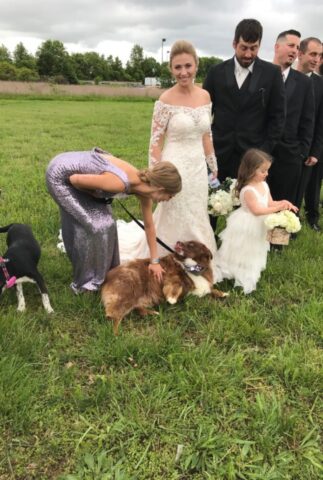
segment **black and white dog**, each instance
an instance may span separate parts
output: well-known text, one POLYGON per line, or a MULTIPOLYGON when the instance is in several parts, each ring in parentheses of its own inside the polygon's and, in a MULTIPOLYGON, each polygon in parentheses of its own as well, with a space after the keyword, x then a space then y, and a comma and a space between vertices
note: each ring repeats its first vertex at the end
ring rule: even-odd
POLYGON ((0 233, 8 232, 6 241, 8 248, 3 257, 0 256, 0 296, 5 289, 15 286, 17 294, 18 304, 17 311, 25 311, 25 302, 22 284, 24 282, 29 282, 36 283, 40 291, 44 308, 49 313, 53 312, 49 299, 48 291, 43 278, 37 268, 41 253, 40 247, 32 232, 31 228, 27 225, 23 224, 14 223, 4 227, 0 227, 0 233))

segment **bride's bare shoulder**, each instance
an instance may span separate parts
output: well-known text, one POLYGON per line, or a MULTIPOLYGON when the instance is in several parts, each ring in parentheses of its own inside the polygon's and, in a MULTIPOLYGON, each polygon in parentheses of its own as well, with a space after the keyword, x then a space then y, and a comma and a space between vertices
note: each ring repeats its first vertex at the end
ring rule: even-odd
POLYGON ((201 106, 206 105, 211 103, 210 96, 208 92, 200 87, 195 85, 191 91, 190 95, 184 94, 179 90, 177 85, 176 85, 163 92, 159 99, 159 101, 163 104, 171 106, 185 106, 195 108, 201 106))
POLYGON ((211 101, 210 97, 209 92, 200 87, 196 86, 196 92, 199 96, 201 100, 201 102, 207 104, 211 102, 211 101))
POLYGON ((159 97, 159 101, 164 102, 162 103, 170 104, 170 105, 175 103, 176 95, 172 88, 171 88, 162 93, 163 94, 159 97))

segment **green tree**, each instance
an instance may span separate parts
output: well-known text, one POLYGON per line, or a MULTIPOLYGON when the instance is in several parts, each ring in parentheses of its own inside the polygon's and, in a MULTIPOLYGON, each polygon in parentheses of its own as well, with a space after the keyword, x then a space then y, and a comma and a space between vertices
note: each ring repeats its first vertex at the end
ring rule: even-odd
POLYGON ((160 79, 161 87, 164 88, 170 88, 168 87, 172 86, 173 82, 170 70, 167 62, 163 62, 163 63, 161 66, 160 75, 160 79))
POLYGON ((106 60, 106 76, 105 80, 116 80, 113 69, 114 61, 114 60, 112 55, 109 55, 106 60))
POLYGON ((130 58, 126 65, 126 71, 133 80, 143 82, 145 75, 143 66, 144 60, 143 53, 143 49, 139 44, 135 44, 131 51, 130 58))
POLYGON ((18 68, 26 67, 27 68, 33 70, 37 70, 35 57, 33 55, 29 54, 22 42, 21 42, 17 44, 13 53, 13 59, 14 65, 18 68))
POLYGON ((77 77, 68 53, 65 48, 63 43, 57 40, 47 40, 41 44, 36 53, 37 64, 38 72, 41 77, 50 77, 54 79, 56 77, 61 79, 63 77, 68 83, 78 83, 77 77))
POLYGON ((6 46, 3 44, 1 44, 0 47, 0 62, 6 62, 11 63, 12 61, 10 53, 6 46))
POLYGON ((87 75, 87 67, 85 57, 83 53, 74 53, 70 55, 70 59, 74 69, 76 75, 79 80, 87 80, 89 79, 87 75))
POLYGON ((122 61, 120 60, 118 56, 114 58, 110 55, 107 59, 108 70, 110 77, 108 80, 113 80, 118 81, 127 80, 127 75, 124 68, 123 67, 122 61))
POLYGON ((82 80, 93 80, 96 78, 106 79, 107 75, 108 67, 107 63, 103 55, 99 55, 98 53, 94 52, 85 52, 87 53, 79 54, 81 53, 72 54, 70 58, 75 72, 78 78, 82 80))
POLYGON ((197 75, 197 81, 203 82, 206 76, 209 69, 212 65, 220 64, 223 60, 217 57, 211 56, 213 57, 200 57, 199 59, 199 63, 197 75))
POLYGON ((16 80, 17 74, 17 70, 13 64, 12 66, 12 63, 5 61, 0 61, 0 80, 16 80))
POLYGON ((86 52, 84 55, 85 60, 86 72, 88 76, 87 78, 91 79, 100 78, 105 79, 107 70, 107 64, 105 59, 103 55, 100 55, 96 52, 86 52))
POLYGON ((147 57, 143 60, 142 65, 142 67, 144 74, 145 77, 160 77, 161 69, 161 67, 159 63, 152 57, 147 57))

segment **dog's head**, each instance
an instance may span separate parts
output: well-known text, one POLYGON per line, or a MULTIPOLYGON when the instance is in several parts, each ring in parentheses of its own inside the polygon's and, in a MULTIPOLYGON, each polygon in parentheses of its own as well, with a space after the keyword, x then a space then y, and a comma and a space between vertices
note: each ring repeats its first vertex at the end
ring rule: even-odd
POLYGON ((182 242, 178 241, 174 247, 176 259, 183 263, 186 267, 197 267, 195 272, 193 268, 192 269, 192 273, 199 274, 210 266, 210 262, 213 257, 211 252, 205 245, 200 242, 191 240, 193 241, 182 242))

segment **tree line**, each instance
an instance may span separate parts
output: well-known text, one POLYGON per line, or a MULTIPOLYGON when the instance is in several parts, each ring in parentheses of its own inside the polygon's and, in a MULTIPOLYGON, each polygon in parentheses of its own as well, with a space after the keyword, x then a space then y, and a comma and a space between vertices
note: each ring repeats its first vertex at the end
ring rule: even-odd
MULTIPOLYGON (((137 44, 133 46, 129 59, 124 67, 119 57, 110 55, 106 57, 96 52, 76 53, 69 54, 60 40, 46 40, 39 47, 35 55, 30 54, 21 42, 17 44, 12 55, 5 45, 0 45, 0 80, 39 81, 49 81, 55 83, 78 84, 88 81, 98 84, 104 81, 144 82, 145 77, 152 77, 159 78, 162 86, 169 86, 171 82, 171 77, 167 62, 159 63, 152 57, 144 57, 143 48, 137 44)), ((200 57, 197 81, 204 79, 209 68, 213 64, 223 61, 216 57, 200 57)))

